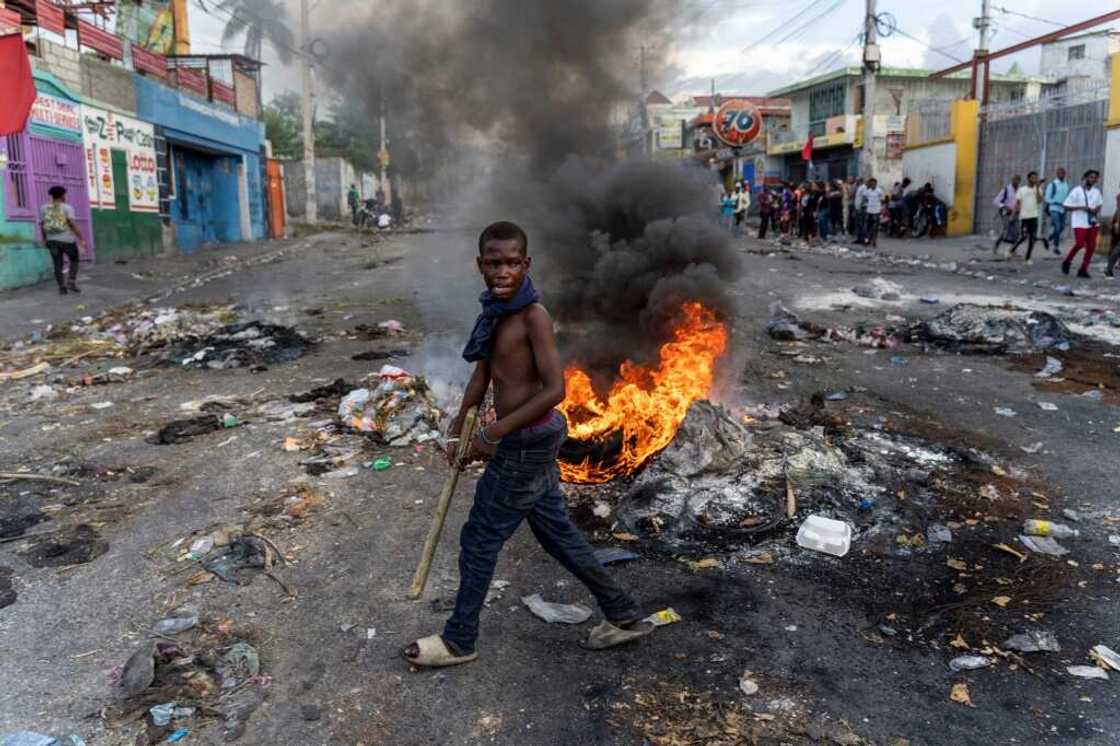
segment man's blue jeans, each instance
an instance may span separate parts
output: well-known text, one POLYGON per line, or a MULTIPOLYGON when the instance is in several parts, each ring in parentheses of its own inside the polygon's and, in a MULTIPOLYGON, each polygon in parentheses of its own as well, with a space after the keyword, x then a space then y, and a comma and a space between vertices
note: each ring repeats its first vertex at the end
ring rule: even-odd
POLYGON ((495 456, 488 464, 477 486, 474 504, 461 534, 460 583, 454 611, 444 628, 443 638, 464 653, 473 651, 478 634, 479 616, 493 576, 499 550, 526 519, 541 546, 591 591, 607 619, 617 622, 633 621, 643 616, 640 608, 615 582, 595 557, 592 548, 570 519, 559 483, 559 472, 556 461, 560 446, 566 436, 566 423, 562 415, 554 411, 543 424, 528 427, 504 437, 495 456))
POLYGON ((1050 242, 1052 249, 1057 250, 1059 245, 1061 235, 1064 230, 1066 219, 1066 212, 1062 209, 1057 209, 1049 208, 1049 213, 1053 230, 1050 238, 1050 242))

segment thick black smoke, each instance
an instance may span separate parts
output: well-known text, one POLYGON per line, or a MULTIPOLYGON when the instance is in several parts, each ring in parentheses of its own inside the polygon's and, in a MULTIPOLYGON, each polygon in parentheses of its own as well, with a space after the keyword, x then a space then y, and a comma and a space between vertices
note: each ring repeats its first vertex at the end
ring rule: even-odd
MULTIPOLYGON (((586 339, 611 339, 604 365, 663 338, 665 323, 686 299, 699 299, 727 314, 732 309, 726 284, 737 276, 738 258, 727 235, 713 223, 717 208, 711 172, 642 160, 619 162, 619 124, 633 118, 637 96, 639 49, 681 27, 689 0, 422 0, 373 5, 369 19, 330 39, 331 63, 323 68, 334 88, 367 105, 372 135, 382 96, 387 100, 393 149, 414 151, 420 177, 451 180, 458 163, 478 164, 477 153, 487 154, 488 174, 477 168, 452 194, 455 201, 466 202, 485 195, 473 223, 512 218, 528 228, 538 284, 550 289, 545 302, 561 320, 600 330, 586 339)), ((647 52, 646 65, 654 76, 661 59, 647 52)), ((436 188, 437 206, 449 198, 436 188)))

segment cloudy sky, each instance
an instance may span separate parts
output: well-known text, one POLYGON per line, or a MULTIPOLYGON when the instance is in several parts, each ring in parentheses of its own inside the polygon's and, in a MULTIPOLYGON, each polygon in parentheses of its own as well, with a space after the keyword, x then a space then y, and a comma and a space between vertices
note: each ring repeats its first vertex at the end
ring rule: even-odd
MULTIPOLYGON (((687 28, 671 41, 666 70, 656 84, 674 98, 683 93, 706 91, 713 76, 720 91, 758 95, 798 79, 859 62, 860 48, 856 38, 862 27, 864 0, 683 0, 687 28)), ((939 68, 969 57, 978 37, 971 20, 979 14, 980 0, 940 0, 931 3, 912 0, 879 0, 879 13, 893 16, 897 30, 882 41, 884 65, 939 68)), ((1118 3, 1107 0, 1080 0, 1072 2, 1029 0, 993 0, 994 31, 992 49, 999 49, 1053 29, 1116 9, 1118 3)), ((192 38, 196 52, 221 53, 221 12, 205 13, 191 0, 192 38)), ((283 68, 266 46, 265 99, 287 88, 296 88, 299 82, 294 70, 283 68)), ((1036 48, 995 62, 994 71, 1003 72, 1015 61, 1028 73, 1037 71, 1040 51, 1036 48)), ((226 51, 240 51, 239 40, 223 46, 226 51)), ((288 0, 294 22, 299 3, 288 0)), ((637 81, 637 54, 635 50, 634 77, 637 81)))

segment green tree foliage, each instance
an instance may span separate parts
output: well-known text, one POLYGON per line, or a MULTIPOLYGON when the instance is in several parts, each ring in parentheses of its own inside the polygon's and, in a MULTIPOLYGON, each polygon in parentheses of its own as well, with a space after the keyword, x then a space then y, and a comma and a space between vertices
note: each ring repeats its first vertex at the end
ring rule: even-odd
POLYGON ((222 43, 227 43, 245 34, 244 55, 260 61, 263 44, 267 41, 283 64, 287 64, 291 61, 295 47, 295 36, 287 21, 287 13, 285 5, 281 0, 220 0, 217 6, 228 19, 222 34, 222 43))
POLYGON ((274 97, 270 104, 264 107, 263 115, 266 131, 266 137, 272 142, 274 155, 279 158, 301 158, 303 149, 301 112, 299 95, 291 91, 287 91, 274 97))

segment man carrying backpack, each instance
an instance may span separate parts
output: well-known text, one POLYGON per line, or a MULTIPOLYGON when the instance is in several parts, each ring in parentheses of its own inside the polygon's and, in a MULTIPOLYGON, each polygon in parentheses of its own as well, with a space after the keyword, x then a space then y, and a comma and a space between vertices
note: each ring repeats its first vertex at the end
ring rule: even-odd
POLYGON ((55 278, 58 284, 60 294, 64 295, 69 292, 80 293, 76 281, 79 259, 79 247, 84 249, 85 245, 75 221, 76 216, 72 207, 65 202, 66 189, 56 184, 47 191, 52 200, 40 207, 40 225, 44 242, 52 257, 55 278), (68 276, 64 280, 63 269, 64 256, 69 261, 68 276))

